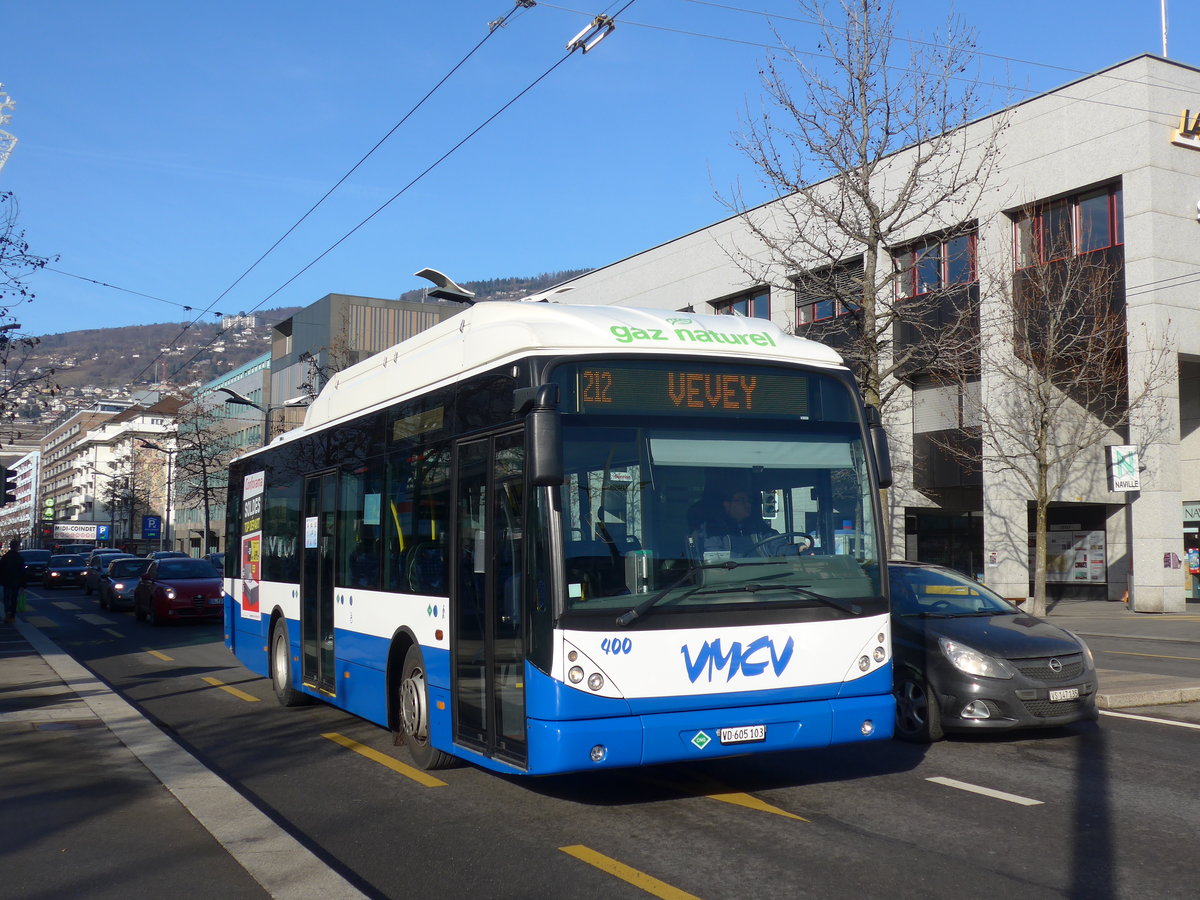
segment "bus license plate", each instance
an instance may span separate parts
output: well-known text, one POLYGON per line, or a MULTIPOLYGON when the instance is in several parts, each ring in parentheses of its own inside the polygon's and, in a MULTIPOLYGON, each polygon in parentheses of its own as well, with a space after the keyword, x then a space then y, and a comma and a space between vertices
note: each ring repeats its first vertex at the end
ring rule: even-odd
POLYGON ((718 737, 721 744, 731 744, 764 741, 766 736, 766 725, 755 725, 730 728, 724 728, 718 729, 718 737))
POLYGON ((1049 698, 1050 702, 1058 702, 1078 699, 1079 695, 1079 688, 1072 688, 1053 690, 1049 690, 1049 698))

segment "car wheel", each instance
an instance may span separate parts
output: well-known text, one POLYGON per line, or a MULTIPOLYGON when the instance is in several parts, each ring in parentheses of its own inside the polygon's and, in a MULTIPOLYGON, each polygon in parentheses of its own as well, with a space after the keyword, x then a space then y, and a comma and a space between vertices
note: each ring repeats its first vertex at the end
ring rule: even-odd
POLYGON ((272 626, 271 649, 271 678, 274 691, 278 701, 283 707, 293 707, 306 703, 309 697, 294 687, 291 668, 291 657, 286 622, 281 618, 272 626))
POLYGON ((895 736, 903 740, 918 743, 928 743, 940 740, 945 736, 940 721, 940 708, 935 694, 926 681, 911 676, 904 678, 895 691, 896 699, 896 717, 895 736))
POLYGON ((101 610, 107 611, 110 607, 108 600, 102 590, 98 599, 98 603, 101 610))
POLYGON ((455 763, 455 758, 433 747, 429 740, 429 714, 428 691, 422 653, 418 646, 411 646, 405 655, 399 689, 398 703, 400 732, 416 765, 421 769, 430 770, 446 768, 455 763))
POLYGON ((156 604, 153 596, 147 604, 146 617, 148 622, 152 627, 156 627, 162 624, 162 619, 156 614, 156 604))

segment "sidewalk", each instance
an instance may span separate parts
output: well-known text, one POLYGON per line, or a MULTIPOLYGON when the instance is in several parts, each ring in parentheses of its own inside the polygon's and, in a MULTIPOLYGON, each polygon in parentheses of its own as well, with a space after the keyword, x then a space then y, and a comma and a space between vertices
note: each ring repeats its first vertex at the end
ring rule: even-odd
POLYGON ((0 832, 6 836, 0 847, 0 898, 67 896, 126 898, 130 896, 209 896, 311 900, 364 896, 34 627, 19 617, 15 626, 0 624, 0 798, 0 832))
MULTIPOLYGON (((1086 641, 1092 638, 1136 639, 1177 645, 1174 651, 1164 647, 1163 654, 1200 658, 1200 603, 1189 602, 1185 613, 1152 614, 1131 612, 1124 602, 1063 601, 1051 608, 1046 618, 1054 624, 1076 633, 1086 641)), ((1200 701, 1200 663, 1195 677, 1180 677, 1150 674, 1129 670, 1100 669, 1097 702, 1102 709, 1119 709, 1186 702, 1200 701)))

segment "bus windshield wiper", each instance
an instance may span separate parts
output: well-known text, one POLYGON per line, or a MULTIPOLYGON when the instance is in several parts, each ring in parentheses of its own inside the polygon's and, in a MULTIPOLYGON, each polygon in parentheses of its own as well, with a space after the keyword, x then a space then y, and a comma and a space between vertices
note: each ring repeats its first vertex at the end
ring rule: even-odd
MULTIPOLYGON (((680 576, 658 592, 640 603, 616 619, 616 624, 623 627, 631 624, 636 620, 644 616, 673 590, 680 586, 687 578, 702 570, 721 569, 731 570, 743 566, 770 565, 777 564, 770 561, 747 561, 727 560, 717 563, 695 564, 688 567, 680 576)), ((699 590, 699 584, 684 595, 687 596, 699 590)))
POLYGON ((859 604, 815 592, 802 585, 783 585, 748 583, 743 585, 718 588, 701 593, 718 593, 772 591, 791 591, 801 595, 855 616, 863 615, 863 609, 859 604))

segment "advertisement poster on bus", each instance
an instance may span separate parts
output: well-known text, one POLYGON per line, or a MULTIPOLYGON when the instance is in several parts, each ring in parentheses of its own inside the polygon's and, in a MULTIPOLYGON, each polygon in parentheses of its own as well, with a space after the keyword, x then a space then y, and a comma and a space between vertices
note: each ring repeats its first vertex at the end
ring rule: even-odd
POLYGON ((241 589, 240 604, 242 617, 256 620, 261 618, 259 591, 261 576, 262 514, 265 473, 260 472, 245 476, 243 497, 241 559, 241 589))

